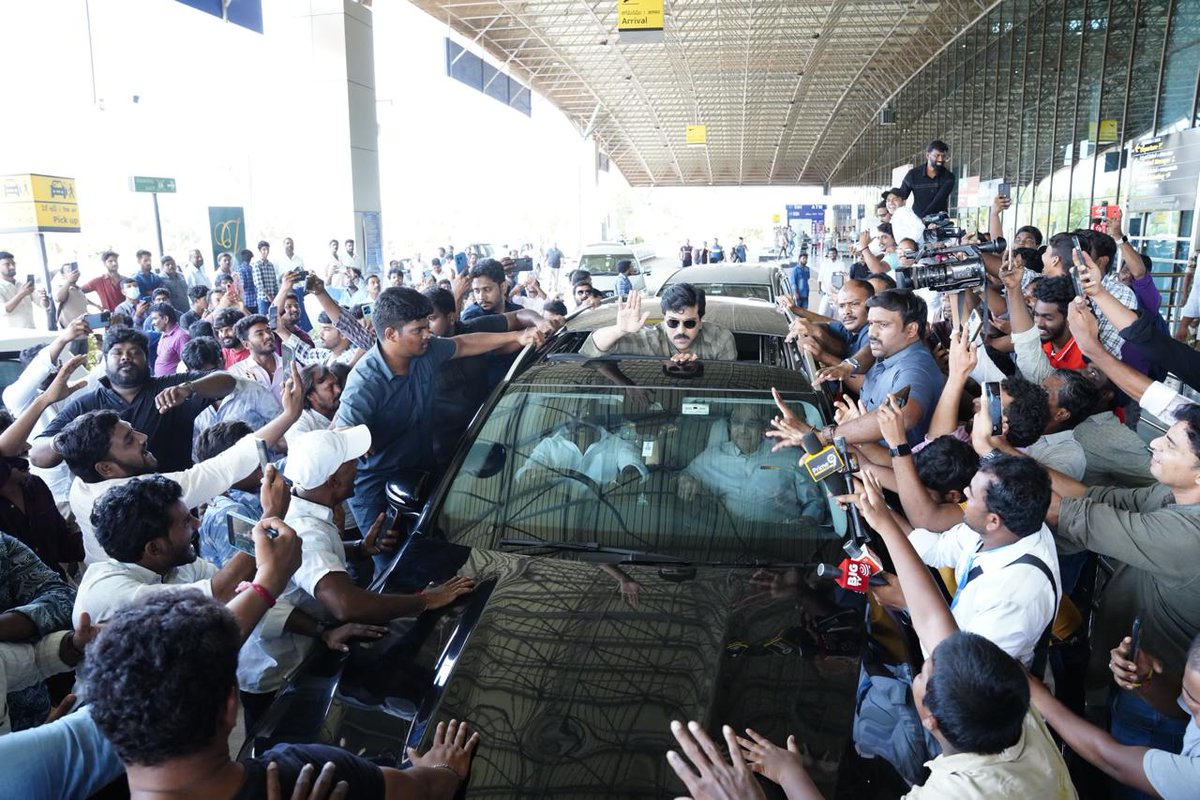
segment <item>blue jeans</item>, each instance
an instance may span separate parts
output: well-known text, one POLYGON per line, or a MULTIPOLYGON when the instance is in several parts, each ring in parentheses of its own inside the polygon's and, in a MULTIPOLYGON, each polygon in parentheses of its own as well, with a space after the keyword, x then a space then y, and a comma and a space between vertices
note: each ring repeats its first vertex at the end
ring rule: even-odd
MULTIPOLYGON (((1116 740, 1126 745, 1144 746, 1177 754, 1181 751, 1184 732, 1188 723, 1186 719, 1166 717, 1143 700, 1136 692, 1115 689, 1110 704, 1110 732, 1116 740)), ((1151 796, 1127 786, 1115 786, 1110 796, 1124 800, 1150 800, 1151 796)))

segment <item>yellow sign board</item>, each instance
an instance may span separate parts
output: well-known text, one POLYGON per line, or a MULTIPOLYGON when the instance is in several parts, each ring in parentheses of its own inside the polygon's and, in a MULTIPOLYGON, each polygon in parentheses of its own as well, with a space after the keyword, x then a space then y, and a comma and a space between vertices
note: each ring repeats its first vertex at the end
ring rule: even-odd
POLYGON ((686 144, 691 145, 703 145, 707 143, 707 125, 686 125, 686 144))
POLYGON ((772 217, 772 222, 777 224, 781 222, 781 215, 779 214, 773 214, 772 217))
POLYGON ((80 222, 74 178, 36 174, 0 175, 0 232, 10 233, 27 232, 80 232, 80 222))
POLYGON ((664 27, 664 0, 618 0, 617 27, 619 31, 662 31, 664 27))
POLYGON ((1089 138, 1101 143, 1117 141, 1118 131, 1117 120, 1108 119, 1106 120, 1100 120, 1098 126, 1096 121, 1089 122, 1089 138))

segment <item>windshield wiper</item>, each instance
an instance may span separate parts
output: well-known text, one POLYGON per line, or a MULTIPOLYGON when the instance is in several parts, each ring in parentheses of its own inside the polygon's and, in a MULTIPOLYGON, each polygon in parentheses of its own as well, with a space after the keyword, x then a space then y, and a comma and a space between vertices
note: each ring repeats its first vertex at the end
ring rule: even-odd
POLYGON ((623 556, 622 562, 673 563, 683 564, 688 562, 677 557, 633 549, 613 547, 602 545, 597 542, 581 542, 551 541, 532 539, 503 538, 499 540, 498 546, 503 547, 528 548, 540 548, 552 551, 571 551, 623 556))

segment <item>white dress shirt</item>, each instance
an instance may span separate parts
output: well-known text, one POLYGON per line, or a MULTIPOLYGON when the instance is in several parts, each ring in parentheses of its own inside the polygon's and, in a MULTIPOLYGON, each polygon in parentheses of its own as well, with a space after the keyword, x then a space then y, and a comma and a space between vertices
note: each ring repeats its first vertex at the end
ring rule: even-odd
POLYGON ((32 643, 0 642, 0 735, 12 732, 8 706, 5 697, 8 693, 22 690, 34 685, 47 678, 74 669, 62 662, 59 654, 62 640, 71 631, 56 631, 48 634, 32 643))
POLYGON ((271 391, 277 400, 281 400, 282 387, 285 380, 291 375, 279 355, 274 355, 276 366, 273 375, 268 373, 266 369, 259 365, 253 355, 231 366, 227 371, 231 375, 237 378, 252 380, 271 391))
POLYGON ((719 495, 730 513, 744 519, 766 522, 790 522, 806 516, 823 522, 829 519, 829 506, 824 493, 798 465, 795 455, 784 451, 772 452, 773 442, 766 440, 752 453, 746 454, 733 442, 727 440, 710 445, 693 460, 686 469, 686 474, 698 480, 706 490, 719 495))
POLYGON ((1179 412, 1184 408, 1195 403, 1162 382, 1154 381, 1144 392, 1139 402, 1142 409, 1167 425, 1172 425, 1177 421, 1179 412))
MULTIPOLYGON (((183 494, 181 499, 187 508, 196 508, 229 489, 235 483, 247 477, 259 467, 254 435, 244 437, 223 453, 183 471, 163 474, 163 476, 180 484, 183 494)), ((91 510, 99 499, 108 489, 142 476, 129 476, 89 484, 76 476, 70 488, 70 507, 82 532, 85 552, 85 565, 91 565, 110 559, 99 543, 91 524, 91 510)))
POLYGON ((284 440, 293 441, 302 434, 317 430, 329 430, 333 421, 314 409, 305 409, 296 421, 288 430, 284 440))
POLYGON ((625 467, 632 466, 645 478, 649 473, 637 451, 630 443, 605 431, 601 431, 599 440, 588 446, 582 453, 578 446, 567 434, 560 432, 541 441, 535 448, 528 459, 517 472, 518 480, 529 468, 538 467, 554 470, 569 470, 586 475, 597 484, 609 483, 617 478, 625 467))
POLYGON ((982 552, 977 551, 983 540, 964 522, 943 533, 921 529, 914 530, 908 538, 924 562, 931 567, 954 567, 959 588, 951 609, 959 628, 985 637, 1028 667, 1032 662, 1035 647, 1057 612, 1061 581, 1055 545, 1049 529, 1043 524, 1038 531, 1009 545, 982 552), (1026 554, 1037 556, 1044 562, 1056 580, 1053 588, 1040 568, 1025 564, 1008 566, 1026 554), (968 574, 977 567, 983 573, 967 581, 968 574))

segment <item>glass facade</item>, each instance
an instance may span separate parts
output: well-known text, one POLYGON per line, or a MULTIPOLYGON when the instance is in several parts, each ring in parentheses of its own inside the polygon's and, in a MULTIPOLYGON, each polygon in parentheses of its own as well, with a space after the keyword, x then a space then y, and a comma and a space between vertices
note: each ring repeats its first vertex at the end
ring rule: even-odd
MULTIPOLYGON (((888 186, 897 167, 922 162, 925 144, 939 138, 951 145, 951 168, 959 177, 1010 182, 1015 206, 1004 216, 1009 233, 1019 225, 1034 224, 1047 234, 1089 225, 1092 206, 1108 203, 1125 207, 1130 185, 1129 148, 1134 141, 1198 126, 1197 103, 1200 92, 1200 0, 1005 0, 948 46, 891 99, 895 124, 872 123, 853 144, 833 183, 840 185, 888 186)), ((1185 263, 1195 244, 1191 207, 1126 215, 1125 228, 1137 247, 1153 257, 1156 279, 1164 293, 1164 315, 1172 316, 1180 303, 1185 263)), ((987 209, 979 206, 958 208, 960 223, 986 229, 987 209)))

